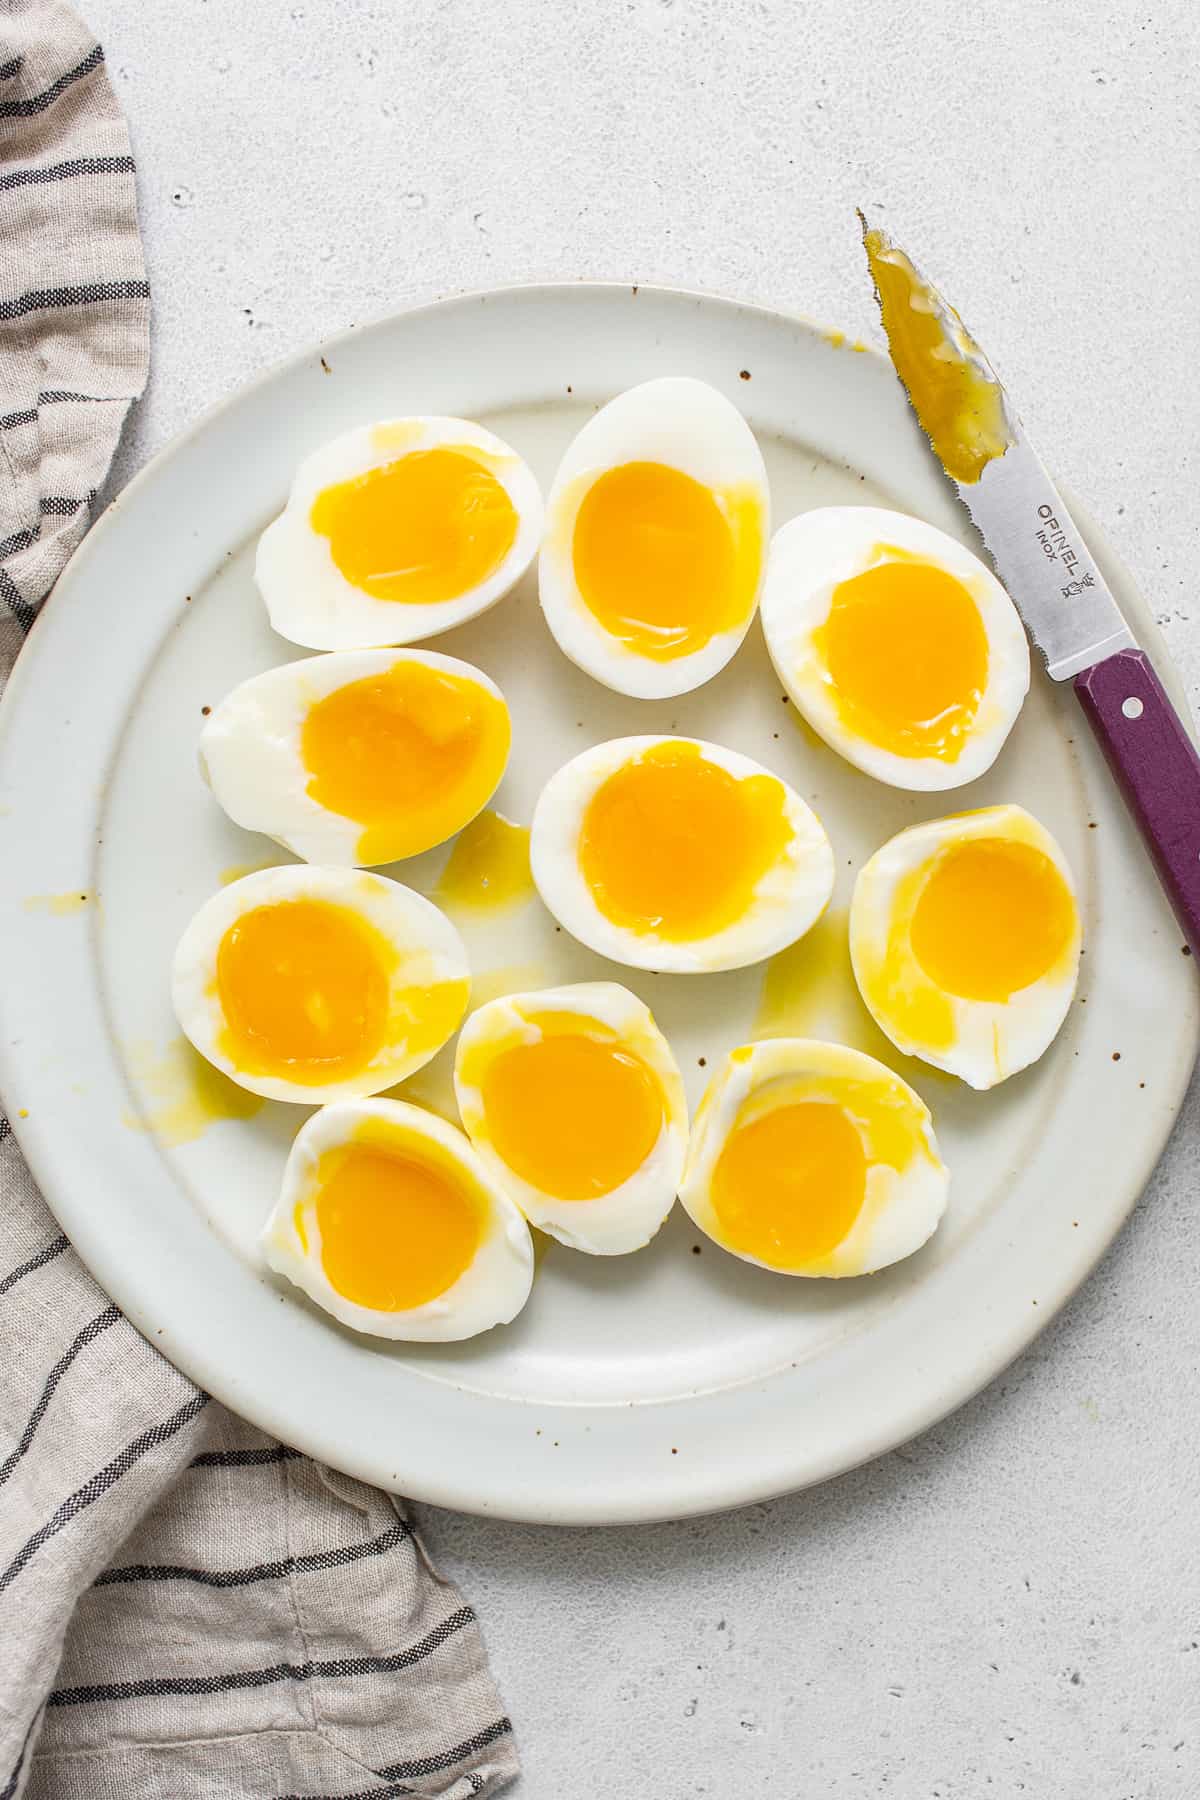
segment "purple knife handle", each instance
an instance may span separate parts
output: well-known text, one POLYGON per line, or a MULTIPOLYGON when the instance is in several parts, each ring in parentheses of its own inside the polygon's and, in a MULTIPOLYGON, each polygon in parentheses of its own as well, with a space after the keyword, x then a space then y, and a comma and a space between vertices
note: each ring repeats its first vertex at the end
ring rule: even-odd
POLYGON ((1154 861, 1160 879, 1193 952, 1200 958, 1200 756, 1144 652, 1127 648, 1076 675, 1075 691, 1154 861))

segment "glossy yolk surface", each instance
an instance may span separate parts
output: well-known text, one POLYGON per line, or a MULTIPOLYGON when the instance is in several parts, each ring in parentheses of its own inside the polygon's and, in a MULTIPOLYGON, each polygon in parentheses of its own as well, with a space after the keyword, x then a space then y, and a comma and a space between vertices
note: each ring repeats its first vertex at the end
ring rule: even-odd
POLYGON ((384 939, 349 909, 320 900, 298 899, 265 904, 243 914, 224 934, 217 952, 216 986, 225 1022, 223 1048, 239 1070, 306 1083, 335 1082, 356 1074, 368 1064, 384 1044, 389 1016, 390 950, 384 939))
POLYGON ((634 1175, 653 1150, 663 1125, 663 1092, 652 1070, 597 1021, 565 1013, 542 1015, 530 1021, 543 1031, 539 1040, 515 1044, 492 1057, 483 1072, 480 1087, 488 1132, 497 1153, 518 1176, 542 1192, 565 1201, 591 1200, 610 1192, 634 1175))
POLYGON ((869 266, 876 286, 892 359, 921 423, 947 473, 963 483, 977 482, 989 462, 1005 453, 1011 443, 1002 390, 958 317, 922 278, 908 256, 878 230, 866 230, 864 237, 869 266))
POLYGON ((353 1303, 385 1313, 418 1307, 445 1292, 471 1264, 479 1247, 485 1222, 482 1199, 451 1166, 430 1158, 422 1149, 388 1149, 369 1144, 350 1144, 326 1153, 318 1166, 316 1208, 323 1270, 337 1292, 353 1303))
POLYGON ((762 510, 752 491, 715 492, 677 469, 656 462, 632 462, 612 467, 591 484, 580 505, 575 523, 572 552, 575 580, 584 603, 606 631, 638 655, 668 661, 701 650, 717 634, 743 625, 754 604, 763 557, 762 510))
POLYGON ((457 598, 486 581, 505 559, 516 537, 518 516, 504 487, 495 474, 464 450, 442 447, 412 453, 321 491, 310 509, 313 530, 329 539, 333 561, 349 583, 378 599, 413 604, 436 604, 457 598))
POLYGON ((600 785, 584 811, 579 843, 580 868, 599 910, 614 923, 631 931, 683 942, 710 936, 737 922, 750 908, 758 882, 786 850, 791 838, 782 783, 766 774, 737 778, 688 742, 664 741, 619 768, 600 785))
POLYGON ((372 864, 415 855, 444 841, 478 813, 498 784, 510 745, 510 721, 505 703, 479 684, 415 661, 398 660, 387 672, 348 683, 312 704, 301 727, 300 754, 310 776, 306 791, 319 804, 365 826, 358 847, 358 859, 372 864))
POLYGON ((1076 919, 1075 902, 1056 865, 1039 848, 1017 841, 981 838, 958 844, 936 860, 917 900, 910 927, 912 951, 930 979, 946 992, 974 1001, 1002 1002, 1045 975, 1055 965, 1073 939, 1076 919))
POLYGON ((780 1270, 799 1269, 831 1252, 846 1237, 862 1208, 866 1190, 867 1160, 860 1133, 846 1111, 832 1101, 809 1099, 775 1107, 733 1128, 718 1158, 712 1178, 712 1202, 724 1240, 732 1248, 780 1270))
POLYGON ((957 760, 971 728, 987 682, 989 657, 986 631, 974 600, 964 585, 942 568, 881 545, 874 554, 881 560, 835 587, 827 621, 813 636, 834 697, 848 730, 897 756, 957 760))

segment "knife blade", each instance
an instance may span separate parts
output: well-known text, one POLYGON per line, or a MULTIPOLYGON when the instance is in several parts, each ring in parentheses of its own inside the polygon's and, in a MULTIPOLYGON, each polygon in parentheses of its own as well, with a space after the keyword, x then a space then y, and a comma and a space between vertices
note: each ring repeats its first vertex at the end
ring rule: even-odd
POLYGON ((1028 438, 1007 392, 961 319, 903 249, 859 211, 864 246, 894 367, 935 455, 965 506, 1054 681, 1074 681, 1075 692, 1129 806, 1193 951, 1200 955, 1200 755, 1131 630, 1066 505, 1028 438))

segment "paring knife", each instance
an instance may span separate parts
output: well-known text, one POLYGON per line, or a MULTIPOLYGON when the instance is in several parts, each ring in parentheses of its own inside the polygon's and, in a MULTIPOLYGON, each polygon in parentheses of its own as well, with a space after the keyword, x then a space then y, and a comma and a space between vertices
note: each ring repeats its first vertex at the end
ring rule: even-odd
POLYGON ((939 461, 958 492, 1053 679, 1070 680, 1140 831, 1193 952, 1200 957, 1200 755, 1134 636, 1060 495, 1029 441, 1001 383, 957 314, 884 231, 871 225, 861 213, 864 243, 894 366, 939 461))

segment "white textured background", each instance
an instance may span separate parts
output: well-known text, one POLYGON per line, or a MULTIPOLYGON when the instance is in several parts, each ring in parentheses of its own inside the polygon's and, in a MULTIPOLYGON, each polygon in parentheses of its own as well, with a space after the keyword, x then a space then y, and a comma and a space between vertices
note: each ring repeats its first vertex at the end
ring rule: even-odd
MULTIPOLYGON (((102 39, 133 132, 156 317, 153 383, 119 460, 119 479, 253 371, 340 327, 445 291, 536 277, 594 276, 696 285, 808 312, 877 341, 852 208, 868 202, 941 277, 1009 383, 1045 456, 1088 501, 1143 584, 1195 699, 1200 681, 1200 304, 1194 194, 1200 181, 1200 11, 1191 0, 908 0, 146 0, 82 0, 102 39)), ((477 1603, 526 1762, 520 1800, 750 1800, 861 1800, 1194 1800, 1200 1792, 1200 1089, 1134 1219, 1094 1279, 1030 1352, 984 1396, 904 1450, 816 1492, 713 1520, 619 1532, 563 1533, 430 1513, 428 1538, 477 1603)))

